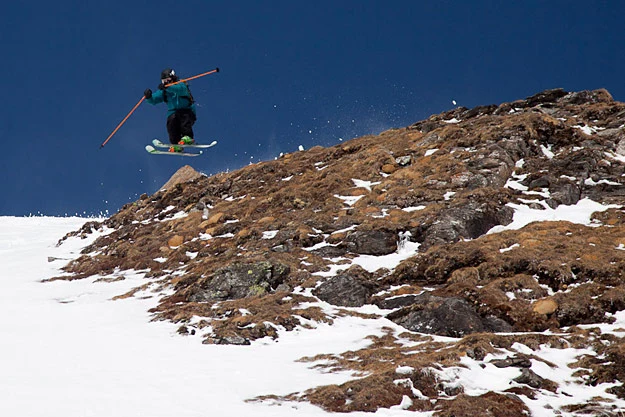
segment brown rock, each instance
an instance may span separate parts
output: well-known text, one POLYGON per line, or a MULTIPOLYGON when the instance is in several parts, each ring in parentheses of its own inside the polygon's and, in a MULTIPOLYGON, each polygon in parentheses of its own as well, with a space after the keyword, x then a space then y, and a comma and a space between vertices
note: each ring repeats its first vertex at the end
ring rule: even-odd
POLYGON ((219 223, 223 220, 225 215, 222 213, 217 213, 213 215, 210 218, 201 224, 204 227, 206 227, 218 224, 219 223))
POLYGON ((374 206, 369 206, 364 209, 364 213, 369 214, 377 215, 381 214, 381 212, 379 208, 374 206))
POLYGON ((386 173, 387 174, 391 174, 397 171, 398 169, 398 167, 396 165, 392 164, 384 164, 381 168, 382 172, 386 173))
POLYGON ((250 235, 251 237, 252 232, 250 229, 246 228, 242 229, 235 235, 239 238, 242 239, 248 238, 250 235))
POLYGON ((176 235, 174 236, 168 240, 168 246, 173 249, 179 247, 184 241, 184 237, 179 235, 176 235))
POLYGON ((558 309, 558 304, 554 299, 549 298, 538 300, 535 304, 534 302, 533 311, 539 314, 549 315, 553 313, 558 309))
POLYGON ((176 172, 161 188, 161 190, 169 190, 174 188, 178 184, 191 181, 203 176, 189 165, 185 165, 176 172))
POLYGON ((262 225, 265 224, 269 224, 274 222, 275 220, 275 218, 271 216, 267 216, 258 220, 257 223, 262 225))

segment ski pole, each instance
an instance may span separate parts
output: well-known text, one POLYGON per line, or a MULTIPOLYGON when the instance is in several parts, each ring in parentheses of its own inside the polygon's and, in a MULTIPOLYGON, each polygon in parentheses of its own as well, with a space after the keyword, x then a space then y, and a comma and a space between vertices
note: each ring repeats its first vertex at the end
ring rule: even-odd
POLYGON ((218 67, 212 70, 195 76, 180 80, 170 84, 165 85, 165 87, 168 87, 180 83, 192 80, 198 78, 214 73, 219 72, 219 68, 218 67))
POLYGON ((100 148, 104 147, 105 145, 112 137, 117 131, 126 121, 130 116, 138 107, 145 99, 143 96, 140 100, 127 115, 119 124, 103 143, 100 146, 100 148))

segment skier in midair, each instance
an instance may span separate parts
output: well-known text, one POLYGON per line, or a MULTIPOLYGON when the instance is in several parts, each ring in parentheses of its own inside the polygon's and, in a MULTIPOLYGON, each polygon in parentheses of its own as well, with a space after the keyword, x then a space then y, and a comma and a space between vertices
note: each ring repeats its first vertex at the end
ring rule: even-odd
POLYGON ((196 120, 196 111, 193 97, 186 82, 170 85, 179 80, 173 69, 167 68, 161 72, 161 82, 154 94, 151 89, 145 89, 144 96, 147 102, 154 105, 164 102, 167 104, 168 111, 167 116, 167 129, 171 145, 169 152, 183 152, 183 145, 195 144, 193 129, 192 128, 196 120))

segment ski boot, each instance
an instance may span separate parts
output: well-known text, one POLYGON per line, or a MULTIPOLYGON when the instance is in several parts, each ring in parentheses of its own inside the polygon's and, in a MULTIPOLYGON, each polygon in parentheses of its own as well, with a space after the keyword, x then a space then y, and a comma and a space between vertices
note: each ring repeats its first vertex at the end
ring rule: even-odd
POLYGON ((180 153, 184 151, 183 146, 173 145, 169 148, 169 152, 176 153, 180 153))
POLYGON ((191 145, 195 144, 195 140, 189 136, 185 135, 187 136, 183 136, 178 143, 180 145, 191 145))

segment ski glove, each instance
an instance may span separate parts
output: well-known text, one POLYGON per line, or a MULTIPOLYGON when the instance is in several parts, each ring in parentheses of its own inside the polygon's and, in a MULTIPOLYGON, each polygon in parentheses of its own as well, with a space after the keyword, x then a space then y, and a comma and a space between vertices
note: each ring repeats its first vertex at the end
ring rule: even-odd
POLYGON ((144 92, 144 96, 146 99, 150 99, 152 96, 152 90, 150 89, 146 89, 144 92))

